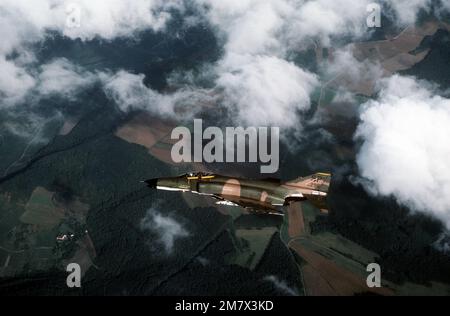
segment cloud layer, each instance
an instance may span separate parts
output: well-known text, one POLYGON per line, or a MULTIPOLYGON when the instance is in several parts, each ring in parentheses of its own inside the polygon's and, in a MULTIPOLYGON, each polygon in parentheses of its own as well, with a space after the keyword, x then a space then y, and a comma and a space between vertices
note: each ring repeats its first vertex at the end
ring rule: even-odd
POLYGON ((300 124, 296 116, 297 112, 309 109, 311 92, 318 86, 318 80, 316 76, 298 67, 291 62, 272 56, 238 56, 233 56, 233 60, 229 57, 221 63, 217 85, 223 89, 226 96, 224 102, 237 116, 237 121, 243 124, 257 126, 268 126, 291 127, 300 124))
POLYGON ((86 40, 96 37, 104 39, 111 39, 124 36, 128 37, 136 32, 148 29, 158 30, 164 27, 169 18, 171 9, 183 10, 183 0, 136 0, 132 1, 114 0, 99 0, 95 1, 83 0, 66 1, 62 0, 41 0, 37 3, 31 3, 25 0, 2 0, 2 13, 4 25, 10 24, 9 29, 13 31, 9 34, 7 44, 11 45, 13 41, 20 42, 32 41, 46 36, 46 32, 51 31, 59 32, 73 39, 78 38, 86 40))
MULTIPOLYGON (((357 37, 367 34, 365 20, 367 15, 366 7, 370 0, 233 0, 225 1, 197 0, 192 2, 216 30, 224 45, 224 56, 214 67, 217 78, 217 87, 223 91, 224 105, 232 109, 238 120, 247 124, 277 125, 284 127, 299 127, 298 120, 292 114, 310 107, 309 95, 319 83, 317 77, 293 64, 287 57, 289 52, 305 48, 315 41, 319 41, 324 45, 329 45, 334 37, 350 36, 357 37)), ((163 31, 173 11, 185 12, 187 2, 182 0, 137 0, 132 2, 121 0, 110 1, 104 0, 93 1, 83 0, 70 1, 44 0, 32 4, 25 0, 3 0, 0 21, 3 37, 0 46, 0 94, 2 98, 1 106, 10 106, 24 101, 28 92, 35 88, 40 88, 57 90, 58 86, 42 85, 38 83, 41 69, 36 67, 31 45, 44 39, 53 31, 73 39, 89 40, 95 38, 110 40, 120 37, 131 37, 144 30, 163 31)), ((151 98, 158 112, 168 105, 168 110, 162 113, 170 113, 174 103, 186 102, 190 97, 199 102, 210 102, 204 91, 192 92, 196 87, 185 88, 174 95, 160 95, 138 88, 143 93, 142 99, 151 98)), ((429 6, 430 0, 396 1, 384 0, 384 4, 389 4, 402 22, 414 22, 418 11, 429 6)), ((60 78, 67 89, 71 79, 75 79, 74 86, 78 86, 77 77, 67 76, 60 78)), ((126 102, 121 107, 129 108, 126 102)))
POLYGON ((168 215, 164 215, 155 209, 151 208, 147 212, 146 216, 144 218, 141 222, 141 228, 142 230, 151 232, 157 235, 157 242, 162 245, 167 254, 172 254, 174 249, 175 242, 180 239, 188 237, 190 234, 183 225, 178 222, 172 217, 168 215))
POLYGON ((384 3, 388 4, 394 11, 396 17, 395 21, 401 25, 406 25, 415 23, 418 14, 420 10, 429 11, 433 0, 384 0, 384 3))
MULTIPOLYGON (((24 101, 27 94, 31 89, 36 87, 36 82, 40 69, 36 68, 34 53, 32 49, 32 44, 43 41, 53 31, 73 39, 89 40, 96 37, 102 39, 109 40, 119 37, 127 37, 134 36, 137 32, 149 29, 157 31, 163 29, 170 17, 170 9, 183 10, 183 0, 172 0, 168 1, 158 0, 114 1, 100 0, 96 1, 82 0, 73 1, 43 0, 34 3, 24 0, 2 0, 0 11, 0 28, 2 32, 2 40, 0 44, 0 93, 1 99, 0 106, 12 106, 24 101), (77 20, 72 23, 73 19, 77 20)), ((61 78, 66 88, 71 84, 70 79, 75 79, 74 86, 79 83, 76 78, 71 76, 61 78)), ((57 85, 51 87, 47 84, 44 89, 58 89, 57 85)), ((56 79, 52 82, 57 84, 56 79)), ((53 69, 42 69, 49 71, 53 69)), ((45 72, 42 76, 46 76, 45 72)))
POLYGON ((172 93, 163 94, 144 85, 144 80, 145 76, 142 74, 133 74, 123 70, 112 75, 104 73, 99 75, 104 85, 104 90, 109 97, 113 99, 124 112, 137 109, 143 109, 158 115, 163 116, 183 118, 190 118, 200 109, 200 105, 206 102, 214 102, 214 96, 208 91, 200 88, 195 89, 187 86, 172 93))
MULTIPOLYGON (((310 95, 319 85, 318 76, 303 69, 289 60, 290 53, 302 50, 318 42, 323 46, 330 46, 335 38, 358 38, 371 34, 366 26, 367 6, 372 0, 273 0, 263 1, 255 0, 219 1, 199 0, 207 7, 205 14, 209 21, 217 30, 218 36, 224 40, 224 55, 215 68, 218 78, 216 84, 223 92, 226 106, 234 113, 238 122, 249 125, 270 125, 301 130, 301 121, 297 115, 301 111, 308 110, 311 104, 310 95)), ((414 23, 418 12, 429 6, 429 0, 416 0, 411 2, 386 0, 382 3, 392 8, 399 24, 414 23)), ((354 69, 355 62, 344 71, 354 69)), ((373 75, 364 71, 365 76, 373 75)))
POLYGON ((297 290, 290 287, 289 287, 285 281, 281 280, 276 276, 272 275, 271 275, 264 277, 264 281, 268 281, 272 283, 275 287, 277 289, 285 295, 290 296, 298 296, 299 294, 297 290))
POLYGON ((436 95, 431 86, 422 82, 418 82, 413 78, 396 76, 383 80, 379 99, 366 103, 361 115, 361 121, 355 137, 363 142, 357 157, 357 161, 362 177, 370 181, 364 183, 366 188, 375 195, 394 196, 399 203, 406 205, 415 210, 426 212, 440 219, 450 228, 450 100, 436 95))
POLYGON ((0 94, 3 98, 0 107, 10 107, 22 102, 28 101, 32 103, 35 103, 44 97, 57 96, 70 100, 75 98, 77 93, 95 84, 99 79, 99 74, 89 72, 73 64, 65 58, 56 59, 40 66, 36 66, 31 73, 13 63, 6 61, 2 61, 0 56, 0 70, 4 70, 0 78, 0 94))

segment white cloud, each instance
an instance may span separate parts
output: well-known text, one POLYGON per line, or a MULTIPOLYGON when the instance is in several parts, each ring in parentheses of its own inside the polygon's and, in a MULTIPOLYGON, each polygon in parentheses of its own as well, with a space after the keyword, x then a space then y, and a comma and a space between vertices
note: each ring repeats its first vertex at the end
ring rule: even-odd
POLYGON ((450 11, 450 2, 447 0, 441 0, 443 7, 444 10, 446 10, 450 11))
POLYGON ((282 126, 292 126, 296 121, 292 111, 309 109, 309 94, 312 88, 317 82, 315 76, 302 70, 291 63, 274 57, 262 56, 254 58, 249 56, 252 60, 248 59, 241 65, 225 64, 224 59, 215 69, 219 76, 216 81, 216 88, 206 89, 195 86, 194 79, 181 77, 179 72, 168 78, 172 84, 180 86, 180 82, 185 82, 177 90, 170 92, 159 92, 144 85, 144 74, 135 74, 122 70, 114 74, 101 73, 100 77, 104 85, 104 91, 119 107, 124 113, 131 110, 142 109, 158 115, 180 119, 190 119, 205 106, 219 106, 219 102, 232 109, 236 115, 235 119, 244 124, 257 124, 266 125, 270 122, 282 126))
POLYGON ((318 84, 316 76, 299 68, 292 63, 276 57, 262 56, 234 55, 230 54, 227 58, 222 61, 219 67, 219 78, 216 85, 223 88, 226 96, 224 102, 233 109, 238 116, 238 121, 248 125, 265 126, 294 127, 298 122, 295 112, 309 109, 310 103, 309 95, 318 84))
POLYGON ((0 56, 0 107, 10 106, 15 104, 23 99, 27 94, 29 90, 35 86, 35 79, 23 68, 10 61, 6 60, 3 56, 0 56))
MULTIPOLYGON (((219 87, 224 88, 224 99, 235 100, 234 104, 226 103, 236 109, 241 121, 256 124, 291 126, 296 124, 296 119, 292 115, 296 110, 309 108, 309 94, 317 83, 317 78, 286 60, 287 51, 304 48, 312 42, 307 39, 319 40, 329 46, 332 37, 347 35, 356 37, 366 33, 365 19, 367 15, 366 6, 372 0, 229 0, 225 1, 209 0, 195 0, 194 4, 206 6, 205 14, 225 41, 223 60, 218 62, 216 69, 219 87), (237 91, 247 101, 256 100, 246 105, 235 97, 237 91), (241 82, 248 92, 236 89, 241 82), (284 86, 299 90, 292 92, 284 86), (261 107, 256 106, 256 102, 261 102, 261 107)), ((185 2, 181 0, 94 0, 44 0, 31 2, 27 0, 2 0, 0 27, 2 31, 2 41, 0 45, 0 94, 3 98, 2 105, 13 105, 24 100, 28 92, 35 87, 40 77, 29 45, 43 40, 51 30, 73 39, 89 40, 96 37, 107 40, 122 37, 134 36, 137 32, 150 29, 157 31, 163 30, 170 17, 170 9, 183 11, 185 2), (67 26, 69 4, 77 4, 80 9, 80 27, 71 28, 67 26), (13 53, 20 53, 15 58, 13 53)), ((172 113, 174 104, 189 103, 189 97, 195 102, 209 102, 210 98, 204 91, 194 92, 195 88, 182 88, 180 92, 169 95, 159 94, 151 90, 145 91, 137 82, 141 79, 132 81, 137 85, 126 87, 144 92, 142 100, 150 99, 160 102, 160 106, 156 106, 157 111, 172 113)), ((399 1, 384 0, 390 3, 400 16, 400 20, 411 20, 418 10, 427 4, 429 0, 399 1)), ((47 77, 49 85, 39 85, 46 92, 57 86, 57 82, 47 77)), ((66 73, 63 79, 70 79, 70 74, 66 73)), ((126 106, 132 102, 121 102, 126 106)))
POLYGON ((273 283, 276 288, 281 291, 287 295, 292 296, 299 296, 298 291, 288 286, 286 282, 273 275, 270 275, 266 277, 265 276, 264 280, 273 283))
POLYGON ((93 1, 89 0, 70 1, 79 5, 81 10, 81 22, 79 28, 64 28, 64 34, 72 38, 76 38, 89 39, 98 36, 105 39, 110 39, 122 36, 128 36, 134 32, 148 29, 159 30, 163 28, 170 17, 168 10, 173 8, 178 9, 182 9, 182 1, 178 0, 141 0, 125 1, 97 0, 93 1))
POLYGON ((436 241, 432 244, 435 249, 437 249, 437 250, 447 254, 450 254, 450 234, 447 230, 447 232, 441 233, 441 234, 436 241))
MULTIPOLYGON (((301 129, 296 112, 310 108, 310 94, 319 84, 316 76, 287 61, 288 52, 297 50, 311 45, 312 41, 320 41, 322 45, 331 45, 333 37, 351 36, 356 38, 367 34, 366 20, 367 16, 367 6, 372 0, 269 0, 265 1, 253 0, 218 1, 198 0, 207 6, 206 15, 225 42, 223 59, 218 62, 216 69, 218 87, 223 89, 225 105, 232 109, 240 123, 255 125, 275 125, 283 127, 301 129)), ((354 81, 348 84, 358 90, 370 90, 368 86, 372 78, 381 76, 376 66, 358 63, 349 53, 338 55, 333 66, 346 73, 346 78, 354 81), (362 85, 361 80, 369 82, 362 85)), ((393 5, 394 11, 399 10, 402 20, 412 20, 424 3, 416 0, 410 5, 403 3, 393 5)), ((329 69, 329 74, 337 70, 329 69)))
POLYGON ((283 35, 289 25, 289 20, 293 12, 298 9, 299 2, 287 0, 271 1, 246 0, 242 1, 201 1, 209 5, 207 15, 212 24, 218 29, 218 34, 225 39, 223 58, 217 64, 215 69, 217 76, 216 85, 223 94, 223 105, 227 106, 232 112, 239 123, 249 125, 291 127, 300 128, 296 114, 297 110, 307 110, 310 105, 309 95, 318 83, 316 76, 303 70, 285 59, 285 55, 289 48, 283 35))
POLYGON ((48 142, 49 138, 45 134, 45 129, 48 124, 63 120, 63 116, 60 112, 56 112, 51 115, 46 117, 27 111, 8 111, 5 115, 7 116, 7 120, 2 124, 2 128, 6 130, 10 133, 18 137, 29 140, 29 144, 42 144, 48 142))
POLYGON ((187 118, 191 116, 198 110, 200 105, 206 102, 213 102, 214 97, 209 91, 187 87, 178 90, 172 93, 162 94, 144 85, 144 80, 145 76, 142 74, 133 74, 122 70, 112 76, 105 74, 100 75, 103 79, 105 93, 116 102, 122 111, 126 112, 133 109, 142 109, 164 116, 170 116, 187 118))
POLYGON ((387 3, 393 8, 396 15, 396 22, 400 24, 406 25, 416 23, 417 15, 421 9, 428 11, 433 0, 383 0, 387 3))
POLYGON ((39 84, 36 89, 39 94, 43 96, 56 95, 60 95, 70 99, 70 98, 74 97, 75 93, 94 84, 97 80, 97 75, 86 71, 72 64, 67 59, 61 58, 63 59, 57 59, 47 64, 42 65, 38 77, 39 84))
POLYGON ((367 14, 366 9, 367 5, 374 1, 366 0, 316 0, 312 1, 304 1, 304 4, 294 11, 289 21, 290 25, 289 40, 295 43, 303 40, 307 38, 319 38, 324 45, 329 45, 331 37, 336 36, 349 36, 358 37, 367 32, 366 21, 367 14))
POLYGON ((103 39, 111 39, 123 36, 127 37, 138 31, 149 29, 160 30, 170 17, 169 10, 174 9, 183 10, 183 0, 136 0, 132 1, 120 0, 74 0, 70 1, 60 0, 43 0, 31 2, 26 0, 2 0, 2 11, 5 26, 9 22, 15 22, 9 27, 15 31, 11 38, 17 41, 34 40, 45 35, 46 31, 57 31, 71 38, 79 38, 83 40, 99 37, 103 39), (73 15, 72 6, 79 8, 79 27, 72 27, 66 23, 73 15))
POLYGON ((253 0, 219 1, 199 0, 210 6, 208 15, 213 25, 218 26, 221 31, 226 33, 228 38, 227 49, 237 53, 259 53, 263 51, 283 51, 286 45, 292 46, 301 42, 308 38, 318 38, 329 44, 330 37, 337 35, 351 35, 358 36, 366 31, 366 5, 373 1, 365 0, 305 0, 301 1, 295 0, 269 0, 265 1, 253 0))
MULTIPOLYGON (((368 16, 367 7, 374 0, 268 0, 264 1, 256 0, 230 0, 226 1, 208 0, 197 0, 197 2, 207 6, 206 14, 210 21, 227 38, 226 51, 242 54, 255 54, 266 53, 279 54, 289 49, 303 47, 310 44, 309 39, 320 40, 323 45, 330 45, 332 37, 339 37, 348 36, 356 38, 366 35, 368 31, 366 21, 368 16)), ((418 12, 422 9, 429 10, 432 0, 382 0, 381 4, 391 7, 396 16, 393 23, 406 24, 411 24, 416 22, 418 12)))
POLYGON ((326 84, 329 87, 337 87, 358 94, 370 96, 374 93, 375 83, 381 78, 386 75, 380 64, 376 61, 367 60, 359 61, 354 57, 352 49, 352 44, 341 49, 336 50, 333 54, 332 60, 323 64, 326 84))
POLYGON ((149 231, 154 233, 158 235, 158 241, 164 248, 167 254, 172 254, 174 247, 175 242, 180 239, 188 237, 190 235, 188 231, 178 222, 172 217, 168 215, 163 215, 158 211, 154 209, 149 209, 145 217, 141 222, 141 229, 145 231, 149 231))
POLYGON ((203 3, 207 4, 210 8, 207 13, 208 18, 213 25, 217 27, 219 32, 226 37, 225 49, 236 54, 252 54, 272 51, 275 52, 282 49, 278 36, 284 24, 283 18, 288 14, 291 7, 291 1, 280 0, 276 1, 270 0, 266 1, 250 0, 218 1, 202 0, 203 3))
POLYGON ((366 59, 362 61, 358 61, 353 54, 352 46, 348 46, 341 49, 339 49, 334 52, 332 61, 327 65, 326 70, 327 74, 330 78, 344 75, 356 81, 361 81, 370 80, 374 81, 378 79, 383 75, 381 67, 378 63, 366 59))
POLYGON ((77 38, 87 40, 96 37, 109 40, 119 37, 129 37, 140 31, 151 29, 157 31, 163 29, 170 16, 168 10, 173 9, 183 10, 183 0, 137 0, 133 1, 119 0, 75 0, 71 1, 57 0, 42 0, 38 1, 16 0, 2 0, 0 7, 0 27, 2 38, 0 45, 0 94, 2 98, 0 106, 10 106, 23 101, 30 89, 34 87, 35 83, 33 67, 34 57, 30 47, 34 43, 42 41, 51 32, 57 32, 73 39, 77 38), (66 23, 70 16, 67 10, 69 4, 76 4, 80 9, 80 27, 68 27, 66 23))
MULTIPOLYGON (((301 130, 301 125, 296 114, 300 111, 310 109, 310 94, 319 84, 317 77, 288 61, 286 57, 288 52, 312 43, 306 39, 319 39, 326 45, 330 44, 331 37, 344 35, 359 36, 366 32, 365 20, 367 15, 366 6, 370 0, 315 0, 307 1, 285 0, 273 0, 263 1, 255 0, 223 1, 197 0, 198 4, 206 5, 205 15, 216 29, 219 36, 224 39, 224 55, 214 68, 217 78, 215 83, 224 100, 222 104, 231 109, 239 123, 251 125, 271 125, 301 130)), ((173 94, 161 94, 145 87, 142 82, 143 76, 120 74, 109 84, 107 89, 125 111, 130 108, 142 108, 165 114, 173 113, 176 105, 187 103, 186 108, 197 108, 191 104, 214 101, 204 91, 194 92, 195 88, 190 89, 184 88, 173 94)), ((353 67, 356 62, 345 64, 349 66, 345 71, 353 70, 359 78, 373 75, 368 70, 353 67)))
MULTIPOLYGON (((218 78, 217 87, 223 88, 225 104, 233 109, 239 121, 247 124, 260 125, 277 125, 283 127, 300 127, 299 121, 295 114, 300 110, 308 109, 310 104, 309 94, 319 85, 317 77, 287 61, 287 53, 311 45, 311 40, 320 41, 322 45, 331 45, 333 37, 349 36, 356 38, 367 34, 366 20, 367 16, 367 6, 372 0, 269 0, 265 1, 253 0, 218 1, 198 0, 207 6, 206 15, 225 41, 223 58, 218 63, 216 70, 218 78)), ((354 80, 348 83, 356 89, 368 89, 366 84, 360 84, 361 80, 369 82, 375 77, 380 77, 379 67, 358 62, 348 53, 337 54, 335 62, 327 72, 345 71, 347 79, 354 80)), ((400 17, 401 22, 414 22, 418 10, 428 5, 427 1, 416 0, 411 3, 386 0, 400 17)))
POLYGON ((75 97, 76 93, 94 84, 98 79, 98 74, 85 71, 63 58, 54 60, 49 63, 44 64, 29 72, 25 69, 12 62, 5 60, 0 57, 0 69, 3 71, 0 75, 0 93, 2 100, 0 107, 8 107, 27 100, 32 102, 36 102, 42 97, 46 97, 56 95, 71 99, 75 97))
POLYGON ((411 78, 396 75, 382 81, 382 88, 378 99, 369 102, 365 105, 360 117, 361 121, 355 137, 363 142, 357 157, 357 162, 362 177, 368 180, 364 182, 367 189, 374 194, 386 196, 394 196, 399 203, 407 205, 414 210, 426 212, 440 219, 450 228, 450 100, 434 94, 431 86, 411 78))

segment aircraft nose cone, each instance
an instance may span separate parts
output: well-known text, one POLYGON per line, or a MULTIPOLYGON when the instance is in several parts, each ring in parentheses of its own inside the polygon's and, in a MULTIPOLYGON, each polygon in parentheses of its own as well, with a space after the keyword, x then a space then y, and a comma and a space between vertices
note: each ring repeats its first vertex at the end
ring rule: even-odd
POLYGON ((158 179, 148 179, 150 180, 146 180, 145 182, 149 188, 155 188, 157 187, 157 183, 158 179))

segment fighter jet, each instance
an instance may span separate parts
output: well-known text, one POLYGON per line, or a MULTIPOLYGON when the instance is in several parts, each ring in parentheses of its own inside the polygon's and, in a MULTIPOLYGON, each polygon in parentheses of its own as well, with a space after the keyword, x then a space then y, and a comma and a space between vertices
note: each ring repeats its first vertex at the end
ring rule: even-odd
POLYGON ((308 201, 323 212, 328 213, 326 202, 327 194, 330 183, 331 175, 327 173, 316 173, 312 175, 304 177, 300 177, 290 181, 282 182, 276 179, 264 179, 256 180, 239 178, 207 173, 198 172, 196 173, 189 173, 175 177, 151 179, 145 181, 149 187, 161 190, 188 192, 204 195, 207 195, 219 200, 216 204, 234 205, 238 205, 253 213, 264 213, 284 215, 284 207, 295 201, 308 201))

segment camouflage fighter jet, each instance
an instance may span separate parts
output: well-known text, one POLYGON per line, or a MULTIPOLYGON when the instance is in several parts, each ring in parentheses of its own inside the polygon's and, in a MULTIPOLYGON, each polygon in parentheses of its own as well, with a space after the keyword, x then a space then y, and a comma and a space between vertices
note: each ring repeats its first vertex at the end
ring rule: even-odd
POLYGON ((308 201, 323 212, 328 212, 326 203, 326 199, 331 177, 329 173, 318 173, 308 176, 284 182, 274 179, 270 179, 252 180, 198 172, 199 173, 190 173, 175 177, 152 179, 145 181, 149 187, 163 190, 189 192, 210 196, 219 200, 216 204, 233 205, 238 205, 246 209, 251 212, 284 215, 284 207, 295 201, 308 201))

